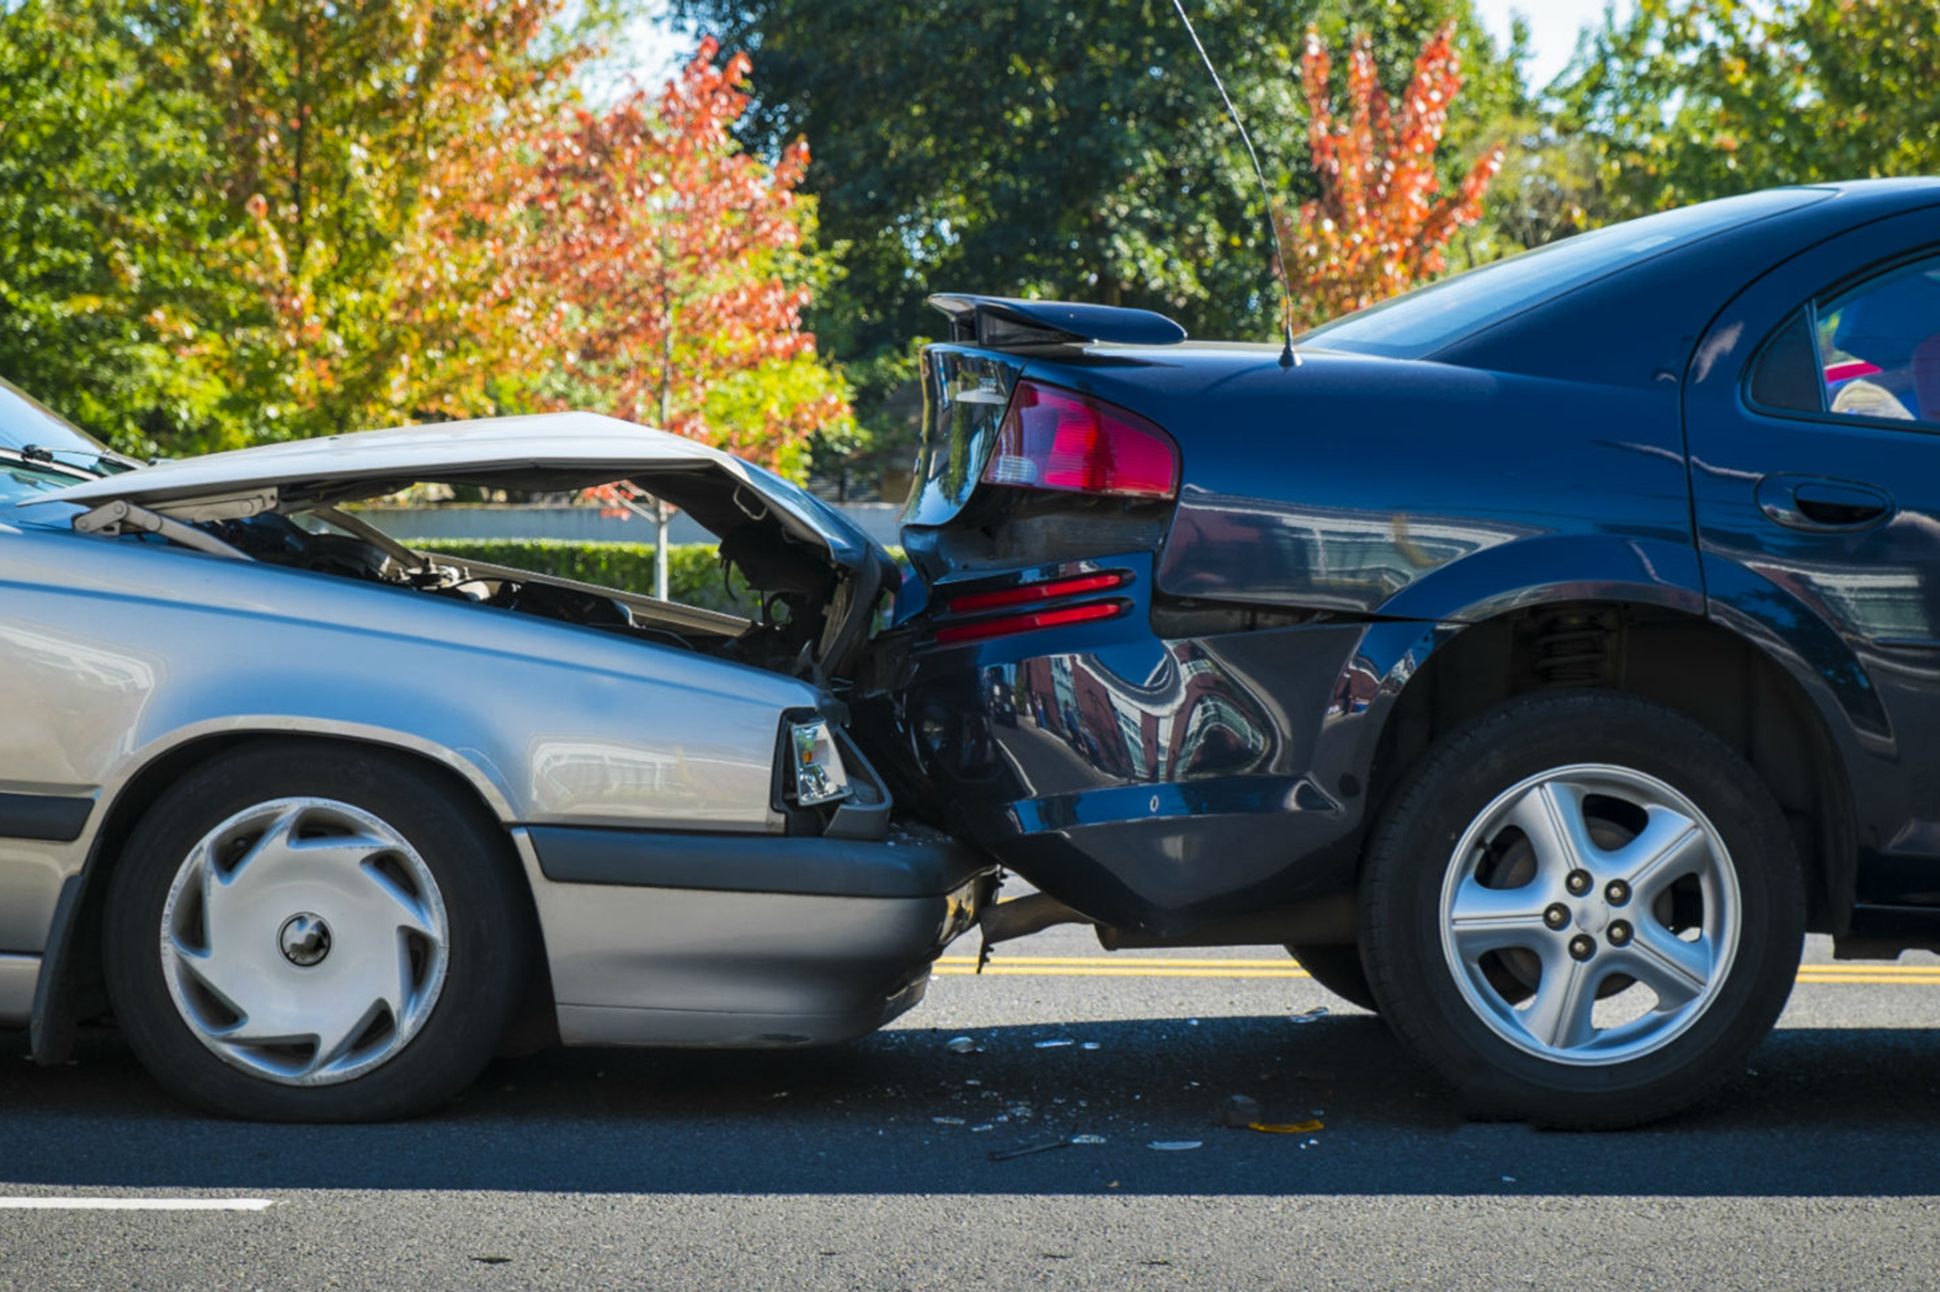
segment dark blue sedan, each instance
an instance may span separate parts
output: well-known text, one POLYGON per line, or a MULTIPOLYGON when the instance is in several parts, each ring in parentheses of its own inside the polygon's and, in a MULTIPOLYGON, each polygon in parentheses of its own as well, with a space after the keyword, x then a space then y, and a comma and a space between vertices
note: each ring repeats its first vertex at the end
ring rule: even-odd
POLYGON ((1300 337, 1291 364, 1278 346, 1191 343, 1171 320, 1144 311, 967 296, 938 297, 954 336, 926 353, 927 421, 903 537, 917 575, 871 661, 858 719, 917 800, 1043 890, 987 914, 992 941, 1059 921, 1089 921, 1107 947, 1285 943, 1322 984, 1378 1012, 1480 1112, 1575 1126, 1633 1125, 1694 1101, 1742 1066, 1785 1005, 1806 930, 1829 932, 1841 956, 1886 957, 1940 941, 1940 181, 1884 181, 1760 192, 1584 234, 1352 315, 1300 337))

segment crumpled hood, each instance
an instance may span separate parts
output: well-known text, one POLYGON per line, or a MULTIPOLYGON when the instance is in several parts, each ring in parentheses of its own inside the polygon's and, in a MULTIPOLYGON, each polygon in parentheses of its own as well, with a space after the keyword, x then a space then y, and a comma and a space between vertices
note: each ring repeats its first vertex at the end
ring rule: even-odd
POLYGON ((836 510, 779 476, 696 441, 585 411, 412 426, 271 444, 157 464, 40 495, 19 505, 63 502, 91 508, 120 499, 164 514, 187 512, 200 503, 273 491, 285 510, 293 504, 335 505, 384 495, 417 482, 562 492, 627 479, 688 512, 723 540, 742 527, 774 517, 789 537, 818 549, 836 565, 854 570, 874 563, 892 588, 898 575, 886 551, 836 510))

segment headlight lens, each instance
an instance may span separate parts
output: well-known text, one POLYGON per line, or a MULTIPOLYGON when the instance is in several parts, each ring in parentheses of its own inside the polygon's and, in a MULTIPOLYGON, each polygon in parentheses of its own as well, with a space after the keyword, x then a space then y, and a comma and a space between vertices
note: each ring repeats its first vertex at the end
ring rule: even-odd
POLYGON ((792 766, 786 785, 792 783, 794 799, 801 805, 810 806, 848 797, 852 791, 837 747, 825 719, 818 718, 811 721, 790 724, 787 746, 792 766))

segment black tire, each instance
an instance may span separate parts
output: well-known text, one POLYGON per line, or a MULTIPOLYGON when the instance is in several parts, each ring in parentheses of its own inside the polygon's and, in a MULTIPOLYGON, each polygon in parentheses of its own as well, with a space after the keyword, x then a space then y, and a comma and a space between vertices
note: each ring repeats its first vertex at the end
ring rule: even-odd
POLYGON ((1363 1009, 1378 1013, 1379 1008, 1368 980, 1358 946, 1353 944, 1307 946, 1287 943, 1287 949, 1317 984, 1344 1000, 1363 1009))
MULTIPOLYGON (((509 842, 493 821, 441 778, 402 756, 375 747, 263 740, 232 749, 203 764, 169 789, 138 823, 111 877, 103 926, 104 968, 115 1016, 130 1045, 157 1081, 178 1098, 217 1114, 253 1120, 295 1122, 362 1122, 413 1116, 450 1098, 477 1076, 505 1031, 527 978, 531 918, 509 842), (436 955, 443 974, 420 998, 409 1033, 400 1026, 386 1044, 378 1021, 375 1066, 326 1084, 289 1085, 222 1056, 193 1029, 171 991, 190 994, 178 969, 173 988, 160 936, 169 896, 197 843, 255 806, 305 798, 346 805, 380 821, 410 846, 434 882, 443 917, 436 955)), ((348 941, 338 967, 384 964, 376 955, 353 958, 348 941)), ((289 958, 291 945, 273 928, 264 935, 289 958)), ((183 891, 215 891, 185 880, 183 891)))
MULTIPOLYGON (((1715 736, 1674 711, 1621 694, 1579 691, 1520 698, 1488 712, 1441 740, 1393 794, 1370 841, 1361 892, 1361 944, 1369 982, 1384 1016, 1402 1042, 1457 1089, 1474 1115, 1581 1129, 1618 1128, 1655 1120, 1696 1102, 1733 1075, 1774 1025, 1794 982, 1804 932, 1804 890, 1795 850, 1776 803, 1751 768, 1715 736), (1486 832, 1513 790, 1551 773, 1587 764, 1666 785, 1705 818, 1722 850, 1700 843, 1704 863, 1725 896, 1702 900, 1722 912, 1736 899, 1736 949, 1724 964, 1716 954, 1684 1017, 1671 1007, 1645 1021, 1656 1048, 1594 1054, 1588 1047, 1619 1034, 1590 1019, 1596 1001, 1638 979, 1618 976, 1556 1011, 1580 1019, 1590 1030, 1550 1030, 1562 1045, 1520 1044, 1475 976, 1506 971, 1484 951, 1468 972, 1443 948, 1444 880, 1458 866, 1488 866, 1489 849, 1455 851, 1472 824, 1486 832)), ((1665 902, 1683 901, 1667 889, 1651 902, 1576 915, 1610 890, 1598 878, 1554 937, 1577 943, 1566 959, 1550 948, 1562 982, 1575 980, 1569 960, 1578 959, 1586 983, 1593 964, 1622 964, 1618 934, 1644 952, 1643 919, 1655 911, 1652 937, 1693 924, 1689 917, 1664 918, 1665 902), (1624 916, 1638 921, 1636 934, 1599 921, 1624 916)), ((1517 991, 1532 1001, 1549 968, 1519 987, 1500 975, 1501 1000, 1514 1009, 1517 991)), ((1622 802, 1593 796, 1576 800, 1587 821, 1593 804, 1622 802)))

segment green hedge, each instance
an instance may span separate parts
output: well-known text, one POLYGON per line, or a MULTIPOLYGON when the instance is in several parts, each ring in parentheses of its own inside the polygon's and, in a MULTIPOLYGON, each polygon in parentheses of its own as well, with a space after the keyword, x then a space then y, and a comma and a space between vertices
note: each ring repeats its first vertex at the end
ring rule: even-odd
MULTIPOLYGON (((593 542, 535 539, 492 539, 488 540, 416 540, 413 545, 425 551, 478 560, 649 595, 654 589, 654 547, 647 543, 593 542)), ((733 581, 740 600, 729 597, 714 544, 684 544, 669 546, 669 597, 673 601, 745 615, 753 614, 757 603, 737 574, 733 581)))

